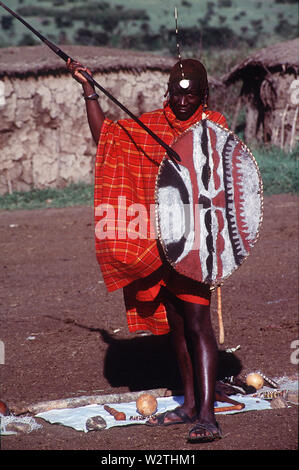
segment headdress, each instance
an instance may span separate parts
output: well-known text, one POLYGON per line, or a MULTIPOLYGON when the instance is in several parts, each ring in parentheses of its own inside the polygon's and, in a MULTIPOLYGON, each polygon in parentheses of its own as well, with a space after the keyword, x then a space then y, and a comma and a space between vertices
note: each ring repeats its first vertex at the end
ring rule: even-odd
POLYGON ((182 62, 181 58, 180 47, 178 37, 178 16, 177 9, 175 6, 174 12, 176 28, 175 32, 176 34, 176 43, 178 56, 179 60, 179 64, 182 78, 179 83, 180 85, 183 89, 187 89, 189 85, 189 80, 184 78, 186 77, 185 76, 182 62))
POLYGON ((170 73, 168 86, 168 90, 173 82, 177 82, 182 89, 187 89, 190 84, 190 80, 196 80, 198 83, 200 91, 202 98, 202 104, 206 105, 207 103, 209 92, 208 82, 206 69, 203 65, 199 60, 191 59, 182 59, 181 57, 179 41, 178 36, 178 19, 177 8, 175 8, 176 36, 176 40, 178 56, 179 61, 175 64, 170 73))

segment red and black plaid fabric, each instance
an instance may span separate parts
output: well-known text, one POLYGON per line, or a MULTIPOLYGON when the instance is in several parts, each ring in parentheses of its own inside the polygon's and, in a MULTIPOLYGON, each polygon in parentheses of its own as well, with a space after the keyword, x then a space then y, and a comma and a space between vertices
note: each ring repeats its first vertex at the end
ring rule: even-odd
MULTIPOLYGON (((159 166, 165 154, 165 150, 145 131, 134 121, 130 119, 114 122, 106 118, 101 131, 96 158, 95 175, 94 208, 95 212, 96 254, 107 289, 111 292, 124 287, 138 279, 147 277, 160 268, 162 263, 158 250, 154 227, 150 225, 152 211, 155 203, 155 184, 159 166), (135 237, 133 220, 142 207, 145 211, 146 229, 146 237, 135 237)), ((178 121, 166 102, 164 108, 142 115, 140 119, 168 145, 183 132, 201 119, 202 113, 202 107, 187 121, 178 121)), ((148 329, 155 334, 163 334, 169 331, 164 305, 158 305, 156 310, 147 318, 140 319, 137 312, 128 312, 128 322, 130 331, 135 331, 141 329, 148 329)), ((226 120, 219 112, 205 111, 208 118, 226 127, 226 120)))

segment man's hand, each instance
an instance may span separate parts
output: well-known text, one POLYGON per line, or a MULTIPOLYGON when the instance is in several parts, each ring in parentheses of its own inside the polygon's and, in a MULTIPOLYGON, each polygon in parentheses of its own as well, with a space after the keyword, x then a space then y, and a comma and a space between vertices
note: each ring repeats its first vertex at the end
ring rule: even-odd
POLYGON ((67 68, 71 73, 74 79, 78 82, 83 85, 87 83, 88 83, 88 81, 80 72, 80 71, 84 71, 88 73, 88 74, 92 76, 92 75, 91 71, 87 68, 83 66, 79 62, 74 60, 68 59, 67 64, 67 68))

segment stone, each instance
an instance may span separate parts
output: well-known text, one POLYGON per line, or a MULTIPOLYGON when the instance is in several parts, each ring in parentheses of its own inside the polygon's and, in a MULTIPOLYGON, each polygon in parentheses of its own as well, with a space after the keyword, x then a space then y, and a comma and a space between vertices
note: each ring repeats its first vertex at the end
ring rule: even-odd
POLYGON ((91 417, 86 420, 86 427, 88 431, 97 430, 101 430, 106 428, 107 424, 105 420, 102 416, 98 415, 91 417))
POLYGON ((270 404, 271 408, 277 409, 280 408, 287 408, 288 406, 287 402, 284 398, 280 397, 278 397, 273 399, 272 399, 270 404))
POLYGON ((30 424, 25 422, 11 422, 6 425, 6 431, 17 433, 30 433, 32 430, 32 428, 30 424))

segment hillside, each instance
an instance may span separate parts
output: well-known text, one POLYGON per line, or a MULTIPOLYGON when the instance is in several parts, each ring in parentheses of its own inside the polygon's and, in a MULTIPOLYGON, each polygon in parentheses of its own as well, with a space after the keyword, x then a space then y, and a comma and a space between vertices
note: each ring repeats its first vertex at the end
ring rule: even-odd
MULTIPOLYGON (((178 7, 179 19, 180 41, 185 53, 196 53, 203 48, 239 48, 243 45, 258 48, 282 40, 291 39, 298 35, 298 9, 297 0, 165 0, 126 0, 125 7, 120 0, 101 1, 89 0, 70 0, 66 2, 59 0, 6 0, 6 4, 25 18, 28 22, 54 42, 78 45, 89 45, 136 49, 161 53, 175 53, 176 48, 175 41, 174 6, 178 7)), ((0 41, 1 47, 24 45, 34 45, 36 40, 26 28, 0 7, 0 41)))

